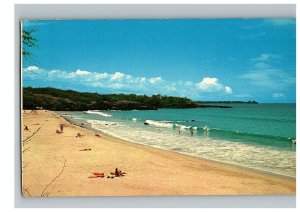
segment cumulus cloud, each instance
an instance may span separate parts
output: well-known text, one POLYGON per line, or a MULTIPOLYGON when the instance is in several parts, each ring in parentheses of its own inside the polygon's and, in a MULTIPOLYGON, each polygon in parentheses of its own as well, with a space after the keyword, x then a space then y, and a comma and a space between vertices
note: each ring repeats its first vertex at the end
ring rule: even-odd
POLYGON ((22 69, 26 72, 27 71, 38 71, 41 69, 39 67, 35 66, 29 66, 29 67, 22 69))
POLYGON ((206 77, 199 83, 195 83, 191 81, 182 81, 180 80, 173 82, 164 79, 160 76, 151 77, 135 76, 120 72, 110 73, 102 72, 104 73, 93 72, 79 69, 72 72, 68 72, 61 70, 46 70, 32 67, 28 67, 23 70, 38 70, 40 72, 26 71, 22 74, 24 79, 42 80, 47 87, 47 82, 51 83, 52 82, 73 86, 73 85, 86 87, 96 91, 101 91, 127 93, 145 94, 149 95, 156 94, 169 95, 193 98, 194 99, 202 99, 209 91, 210 95, 215 92, 220 94, 231 94, 233 90, 229 86, 221 84, 217 78, 206 77))
POLYGON ((200 90, 206 92, 214 92, 223 91, 228 94, 230 94, 232 93, 232 89, 228 86, 225 86, 219 82, 220 81, 216 78, 205 77, 202 81, 196 84, 196 87, 200 90))
POLYGON ((153 77, 155 78, 151 78, 150 77, 149 82, 153 84, 158 82, 162 80, 162 78, 160 77, 153 77))
POLYGON ((61 70, 42 70, 37 67, 33 67, 29 66, 29 67, 23 69, 24 73, 23 75, 24 79, 33 79, 38 80, 38 79, 56 82, 69 83, 73 83, 78 85, 82 85, 88 87, 98 88, 109 89, 113 91, 116 90, 120 91, 120 89, 127 91, 146 93, 148 90, 160 92, 161 91, 176 91, 176 85, 166 81, 164 85, 158 83, 163 82, 163 79, 160 77, 154 77, 150 78, 142 77, 137 77, 120 72, 111 73, 111 74, 104 72, 105 73, 92 72, 78 69, 78 70, 72 72, 68 72, 61 70), (33 72, 33 70, 39 70, 39 73, 33 72))
POLYGON ((202 90, 210 92, 220 90, 222 89, 223 85, 219 83, 217 78, 215 78, 205 77, 201 82, 197 84, 197 87, 202 90))
POLYGON ((100 73, 94 74, 94 78, 97 82, 97 80, 109 78, 110 75, 109 74, 105 72, 106 73, 100 73))
POLYGON ((114 73, 111 77, 111 80, 118 80, 124 77, 125 75, 126 74, 119 72, 114 73))
POLYGON ((285 98, 286 96, 282 93, 274 93, 272 96, 274 99, 285 98))
POLYGON ((228 86, 225 86, 225 93, 230 94, 232 93, 232 89, 228 86))
POLYGON ((91 73, 91 72, 78 69, 79 70, 76 70, 75 74, 78 75, 86 75, 91 73))

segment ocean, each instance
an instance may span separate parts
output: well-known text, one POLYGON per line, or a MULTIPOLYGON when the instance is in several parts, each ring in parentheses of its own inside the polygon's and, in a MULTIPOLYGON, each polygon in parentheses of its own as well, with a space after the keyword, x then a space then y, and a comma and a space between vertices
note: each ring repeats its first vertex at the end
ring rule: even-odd
POLYGON ((136 110, 128 111, 95 111, 73 112, 60 112, 65 116, 76 120, 82 123, 89 123, 91 127, 110 135, 124 140, 158 148, 177 152, 197 157, 250 168, 282 175, 292 177, 296 176, 296 104, 229 104, 234 108, 204 108, 182 109, 170 109, 148 110, 140 111, 136 110))

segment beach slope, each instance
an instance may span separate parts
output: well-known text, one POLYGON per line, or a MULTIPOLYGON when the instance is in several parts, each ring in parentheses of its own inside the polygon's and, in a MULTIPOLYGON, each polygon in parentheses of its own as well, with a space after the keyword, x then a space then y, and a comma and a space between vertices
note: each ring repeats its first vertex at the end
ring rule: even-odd
POLYGON ((24 197, 37 196, 126 196, 151 195, 250 195, 273 194, 296 194, 296 180, 264 173, 248 169, 197 158, 177 153, 144 146, 103 135, 95 136, 95 132, 72 124, 67 121, 58 114, 51 111, 39 110, 37 111, 23 111, 22 136, 21 146, 22 158, 22 193, 24 197), (116 167, 126 173, 124 177, 106 178, 116 167), (105 178, 93 177, 95 172, 105 173, 105 178), (56 130, 60 130, 60 124, 64 125, 63 133, 56 133, 56 130), (23 130, 26 125, 29 130, 23 130), (82 137, 76 137, 79 132, 82 137))

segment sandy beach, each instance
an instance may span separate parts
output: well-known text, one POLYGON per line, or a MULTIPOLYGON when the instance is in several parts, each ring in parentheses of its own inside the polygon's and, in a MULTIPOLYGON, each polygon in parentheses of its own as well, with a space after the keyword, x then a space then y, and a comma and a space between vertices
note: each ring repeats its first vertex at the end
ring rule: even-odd
POLYGON ((158 149, 124 141, 99 133, 100 137, 95 136, 95 132, 72 124, 55 112, 42 110, 36 111, 23 111, 22 136, 21 146, 22 156, 22 193, 24 197, 47 196, 118 196, 159 195, 251 195, 274 194, 296 194, 296 180, 291 178, 259 172, 245 168, 225 164, 158 149), (126 173, 124 177, 107 178, 110 172, 114 172, 116 167, 126 173), (100 172, 105 174, 105 178, 90 178, 94 172, 100 172), (60 124, 64 124, 63 133, 55 133, 59 128, 60 124), (75 137, 79 132, 83 137, 75 137), (29 130, 24 130, 25 124, 29 130))

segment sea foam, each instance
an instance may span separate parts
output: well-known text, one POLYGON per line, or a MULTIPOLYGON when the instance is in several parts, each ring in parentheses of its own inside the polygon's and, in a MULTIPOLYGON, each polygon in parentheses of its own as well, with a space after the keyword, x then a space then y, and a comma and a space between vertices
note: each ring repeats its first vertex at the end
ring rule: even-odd
POLYGON ((156 127, 171 128, 173 127, 173 124, 169 123, 167 123, 164 121, 157 121, 151 120, 147 120, 143 123, 147 125, 151 125, 156 127))
POLYGON ((101 112, 98 110, 90 110, 86 111, 86 113, 91 114, 95 114, 105 117, 112 117, 112 115, 101 112))
POLYGON ((157 127, 166 127, 167 131, 156 131, 154 127, 133 127, 129 125, 117 125, 113 127, 105 126, 104 122, 100 122, 92 127, 110 135, 129 141, 145 145, 168 150, 176 151, 185 154, 198 157, 222 162, 261 170, 288 176, 295 177, 296 162, 295 159, 295 152, 285 150, 281 150, 277 148, 269 147, 255 146, 237 142, 233 142, 217 139, 212 139, 208 137, 188 136, 190 134, 183 133, 180 134, 172 132, 172 124, 159 121, 146 120, 147 124, 157 127))

